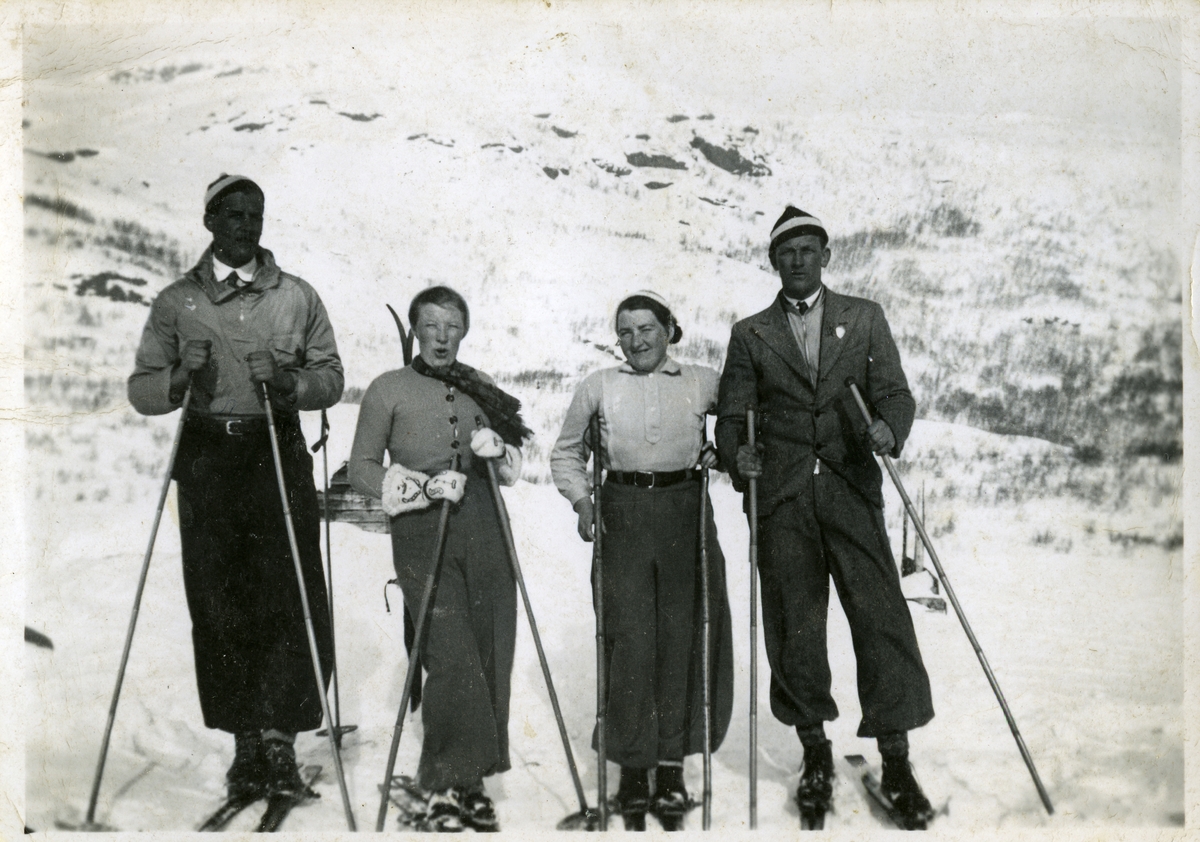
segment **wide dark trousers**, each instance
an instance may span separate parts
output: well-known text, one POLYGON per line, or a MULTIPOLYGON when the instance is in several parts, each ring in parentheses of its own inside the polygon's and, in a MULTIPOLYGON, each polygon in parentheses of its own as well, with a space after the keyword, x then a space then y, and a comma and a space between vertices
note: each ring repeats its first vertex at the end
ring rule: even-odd
MULTIPOLYGON (((516 631, 516 587, 487 480, 473 475, 467 483, 465 495, 449 520, 443 561, 428 626, 418 654, 426 674, 422 702, 424 737, 417 778, 419 786, 432 790, 476 784, 483 777, 510 769, 508 733, 509 704, 516 631)), ((441 504, 425 510, 403 514, 391 519, 394 564, 408 610, 417 619, 435 548, 441 504)))
POLYGON ((803 728, 835 719, 839 712, 830 692, 831 680, 826 641, 829 583, 832 577, 850 626, 857 665, 857 685, 862 714, 857 736, 872 738, 925 725, 933 716, 930 687, 885 530, 883 512, 826 467, 797 498, 782 503, 760 523, 761 550, 760 561, 764 638, 771 671, 771 712, 783 723, 803 728))
MULTIPOLYGON (((175 465, 181 532, 184 584, 191 618, 197 682, 205 726, 234 733, 270 729, 293 732, 317 729, 322 721, 322 708, 310 651, 296 574, 287 533, 268 432, 232 436, 187 424, 175 465)), ((323 675, 327 686, 333 659, 326 590, 320 548, 320 520, 310 458, 296 416, 280 415, 278 422, 281 456, 323 675)))
MULTIPOLYGON (((608 676, 606 751, 608 758, 624 767, 653 768, 659 761, 680 759, 703 750, 702 595, 699 561, 699 481, 687 481, 666 487, 649 489, 605 483, 602 496, 605 636, 608 676)), ((721 745, 732 713, 733 684, 732 635, 723 559, 709 505, 707 541, 710 579, 712 750, 721 745)))

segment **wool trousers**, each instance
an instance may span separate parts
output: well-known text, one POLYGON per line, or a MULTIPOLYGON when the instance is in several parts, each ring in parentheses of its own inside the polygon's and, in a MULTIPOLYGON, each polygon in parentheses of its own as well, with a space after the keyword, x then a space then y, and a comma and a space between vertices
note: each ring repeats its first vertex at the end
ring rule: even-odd
POLYGON ((934 717, 929 682, 884 526, 883 512, 832 470, 826 467, 819 474, 809 477, 800 496, 784 502, 760 522, 760 565, 764 641, 772 673, 770 700, 773 714, 781 721, 803 730, 837 718, 838 710, 832 695, 826 636, 830 580, 834 583, 849 623, 856 660, 858 692, 862 715, 857 736, 873 738, 926 725, 934 717))
MULTIPOLYGON (((468 480, 463 500, 454 508, 448 523, 445 548, 432 607, 419 653, 425 676, 421 709, 424 735, 416 782, 427 790, 472 786, 486 776, 510 769, 508 733, 509 706, 516 631, 516 586, 487 479, 476 475, 468 480)), ((390 520, 395 568, 408 610, 417 619, 435 548, 441 509, 441 503, 428 509, 399 515, 390 520)))
MULTIPOLYGON (((234 733, 270 729, 291 733, 319 728, 323 709, 312 662, 296 573, 288 537, 269 437, 265 429, 236 437, 198 425, 186 424, 173 472, 177 483, 185 592, 191 617, 197 684, 205 726, 234 733)), ((295 415, 279 414, 277 427, 282 461, 306 591, 326 687, 333 661, 326 588, 320 549, 320 521, 310 455, 295 415)))
MULTIPOLYGON (((642 488, 606 482, 602 493, 604 612, 608 684, 606 730, 606 751, 608 759, 630 768, 654 768, 660 761, 680 759, 703 750, 702 609, 699 557, 699 482, 687 481, 663 488, 642 488)), ((713 654, 711 681, 713 750, 721 744, 732 712, 732 635, 725 579, 725 567, 710 507, 706 527, 710 577, 710 630, 713 654)))

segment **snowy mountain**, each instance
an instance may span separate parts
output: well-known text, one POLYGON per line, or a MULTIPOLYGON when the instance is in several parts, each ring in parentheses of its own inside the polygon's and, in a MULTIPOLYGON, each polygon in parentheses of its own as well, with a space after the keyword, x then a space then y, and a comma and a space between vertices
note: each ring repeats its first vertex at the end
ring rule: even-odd
MULTIPOLYGON (((1037 114, 861 109, 761 113, 724 90, 702 95, 682 84, 647 93, 644 76, 597 70, 604 84, 552 85, 584 65, 589 41, 527 56, 528 83, 501 95, 492 55, 441 36, 408 39, 405 51, 320 52, 310 34, 290 51, 238 44, 185 48, 30 80, 24 109, 25 296, 27 625, 50 635, 56 648, 25 653, 26 824, 41 831, 82 819, 137 574, 176 419, 136 416, 123 394, 149 301, 202 253, 202 187, 223 171, 249 174, 267 191, 265 248, 318 289, 330 312, 347 372, 347 398, 332 411, 331 472, 347 457, 361 389, 401 358, 387 303, 402 313, 419 288, 446 282, 465 294, 474 317, 461 354, 523 400, 534 431, 522 482, 506 493, 523 566, 586 789, 594 799, 594 661, 587 547, 575 538, 571 509, 548 483, 547 455, 574 387, 585 373, 616 361, 610 314, 622 295, 647 286, 671 299, 685 331, 679 357, 720 368, 731 323, 765 307, 778 286, 765 257, 769 227, 789 198, 823 218, 833 234, 829 286, 883 303, 900 345, 920 416, 899 466, 911 495, 923 493, 930 532, 1058 808, 1047 818, 958 621, 913 605, 939 716, 912 737, 916 771, 951 829, 1158 827, 1183 824, 1180 263, 1175 247, 1177 137, 1037 114)), ((201 727, 173 520, 161 528, 105 777, 99 819, 122 830, 190 830, 218 800, 233 741, 201 727)), ((333 549, 342 721, 358 724, 342 756, 360 826, 372 818, 405 667, 400 614, 385 612, 381 590, 392 573, 387 538, 334 524, 333 549)), ((514 771, 488 783, 507 831, 545 830, 577 807, 527 626, 521 625, 513 692, 514 771)), ((737 494, 717 480, 712 499, 729 571, 739 667, 734 725, 714 764, 715 827, 735 831, 746 822, 747 531, 737 494)), ((760 829, 791 832, 800 746, 764 705, 759 714, 760 829)), ((835 603, 829 641, 841 718, 829 727, 836 755, 876 753, 853 735, 858 713, 849 635, 835 603)), ((345 827, 325 741, 302 735, 300 761, 324 764, 320 803, 294 811, 288 830, 334 831, 345 827)), ((831 827, 857 834, 883 826, 842 761, 831 827)), ((420 722, 407 728, 398 768, 415 768, 420 722)), ((902 507, 887 487, 887 521, 899 555, 902 507)), ((34 38, 30 62, 48 63, 54 51, 34 38)), ((699 758, 691 759, 687 783, 699 790, 699 758)), ((761 699, 770 675, 760 652, 761 699)))

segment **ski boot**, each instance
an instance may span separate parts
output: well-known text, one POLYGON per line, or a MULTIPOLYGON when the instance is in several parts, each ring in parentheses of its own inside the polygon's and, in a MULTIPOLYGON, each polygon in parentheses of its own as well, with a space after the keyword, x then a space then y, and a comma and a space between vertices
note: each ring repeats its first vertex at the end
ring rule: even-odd
POLYGON ((830 809, 832 798, 832 789, 835 774, 832 755, 832 743, 826 739, 824 742, 804 746, 804 755, 802 772, 795 798, 800 813, 802 829, 809 830, 823 830, 825 813, 830 809))
POLYGON ((318 798, 318 794, 305 783, 297 766, 294 746, 288 741, 277 739, 264 740, 264 751, 267 769, 265 790, 269 798, 276 799, 289 799, 297 802, 318 798))
POLYGON ((646 829, 645 815, 649 807, 649 793, 648 770, 622 767, 620 786, 615 800, 622 817, 625 830, 640 832, 646 829))
POLYGON ((429 793, 425 803, 425 810, 419 829, 424 832, 449 833, 464 831, 461 795, 458 789, 452 787, 446 789, 429 793))
POLYGON ((244 732, 235 734, 235 758, 226 775, 227 796, 230 801, 251 801, 263 796, 266 790, 268 767, 261 734, 257 732, 244 732))
POLYGON ((499 822, 496 814, 494 802, 485 794, 481 783, 463 796, 461 803, 461 821, 464 826, 478 832, 499 832, 499 822))
POLYGON ((685 815, 693 805, 684 786, 682 762, 675 764, 660 764, 657 769, 656 778, 656 791, 651 810, 660 823, 664 831, 672 832, 682 830, 685 815))
POLYGON ((907 754, 891 756, 884 755, 882 759, 882 776, 880 784, 881 793, 893 805, 898 822, 904 830, 924 830, 935 816, 935 812, 914 776, 907 754))

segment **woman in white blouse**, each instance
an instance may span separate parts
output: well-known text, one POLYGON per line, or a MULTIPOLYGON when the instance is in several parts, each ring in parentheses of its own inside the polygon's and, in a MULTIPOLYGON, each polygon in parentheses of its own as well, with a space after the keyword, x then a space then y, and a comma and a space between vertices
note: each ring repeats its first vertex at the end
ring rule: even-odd
MULTIPOLYGON (((677 363, 666 352, 683 335, 666 302, 654 292, 642 291, 623 300, 616 310, 616 330, 626 364, 594 372, 578 386, 550 459, 553 481, 578 514, 578 532, 585 542, 593 540, 595 519, 587 461, 592 448, 586 435, 593 416, 599 415, 601 464, 607 473, 603 494, 604 615, 608 682, 606 730, 606 757, 622 768, 617 800, 627 829, 643 829, 647 809, 673 830, 691 805, 683 780, 683 757, 703 751, 702 614, 699 562, 700 467, 714 467, 717 456, 704 440, 705 416, 715 411, 719 373, 711 368, 677 363), (649 770, 656 770, 654 798, 650 797, 649 770)), ((710 513, 707 528, 712 634, 712 750, 720 745, 728 726, 732 705, 732 641, 723 559, 710 513)))

